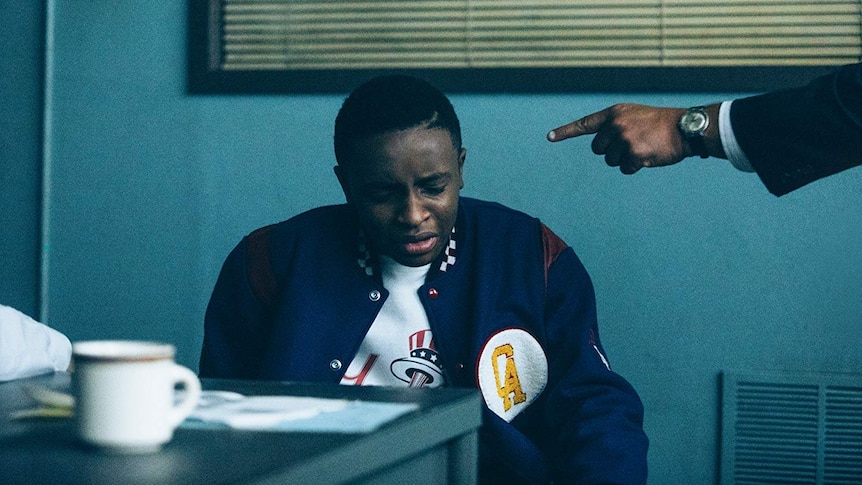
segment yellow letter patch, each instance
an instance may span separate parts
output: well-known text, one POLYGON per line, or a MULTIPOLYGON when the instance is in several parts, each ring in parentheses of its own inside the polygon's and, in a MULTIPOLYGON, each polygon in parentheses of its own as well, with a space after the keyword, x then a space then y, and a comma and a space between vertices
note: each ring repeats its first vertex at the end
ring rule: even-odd
POLYGON ((496 333, 488 339, 480 354, 477 369, 477 380, 488 408, 504 420, 510 421, 537 398, 547 384, 547 359, 541 346, 533 336, 523 329, 509 328, 496 333))
POLYGON ((513 404, 518 404, 526 401, 526 396, 522 389, 519 381, 517 369, 514 358, 514 350, 510 344, 505 344, 496 348, 492 355, 492 362, 495 379, 498 384, 498 396, 503 399, 503 405, 504 411, 509 411, 513 404), (498 362, 502 356, 505 363, 505 371, 503 375, 500 375, 498 362))

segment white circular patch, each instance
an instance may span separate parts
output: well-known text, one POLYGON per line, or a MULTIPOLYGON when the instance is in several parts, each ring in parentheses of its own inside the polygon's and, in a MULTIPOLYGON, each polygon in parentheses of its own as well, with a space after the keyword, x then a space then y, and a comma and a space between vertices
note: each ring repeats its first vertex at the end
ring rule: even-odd
POLYGON ((545 353, 538 341, 524 329, 509 328, 500 331, 489 338, 481 352, 476 366, 478 384, 488 408, 501 418, 509 422, 525 409, 539 396, 546 386, 548 377, 548 365, 545 353))

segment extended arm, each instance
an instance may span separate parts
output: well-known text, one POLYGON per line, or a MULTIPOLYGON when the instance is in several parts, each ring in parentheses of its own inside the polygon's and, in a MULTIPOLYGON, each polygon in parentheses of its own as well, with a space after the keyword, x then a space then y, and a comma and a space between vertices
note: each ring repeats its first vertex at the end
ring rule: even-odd
MULTIPOLYGON (((695 154, 693 149, 677 128, 677 123, 681 116, 685 112, 685 108, 663 108, 634 104, 617 104, 555 129, 548 133, 548 139, 553 142, 584 135, 595 134, 592 144, 593 153, 604 155, 608 166, 619 167, 622 173, 632 174, 645 167, 655 167, 671 165, 695 154)), ((712 121, 708 126, 704 134, 704 141, 709 154, 716 157, 726 158, 719 135, 718 126, 718 103, 706 107, 712 121)))
MULTIPOLYGON (((862 63, 846 66, 829 75, 819 78, 800 88, 773 92, 734 101, 730 108, 728 130, 719 130, 719 103, 707 106, 710 122, 703 136, 707 154, 719 158, 729 158, 727 142, 738 144, 744 156, 772 193, 781 195, 816 180, 862 163, 862 63)), ((671 165, 695 154, 691 146, 676 126, 684 108, 663 108, 630 104, 617 104, 548 132, 548 139, 555 142, 578 136, 595 134, 591 148, 596 153, 604 156, 609 165, 618 166, 623 173, 636 173, 640 168, 671 165)))

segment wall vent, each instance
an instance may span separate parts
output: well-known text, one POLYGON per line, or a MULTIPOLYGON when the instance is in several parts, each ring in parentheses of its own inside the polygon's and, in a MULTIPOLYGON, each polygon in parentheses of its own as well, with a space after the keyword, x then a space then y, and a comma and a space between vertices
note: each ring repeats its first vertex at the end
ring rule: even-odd
POLYGON ((760 373, 724 372, 722 376, 722 434, 720 481, 722 485, 773 484, 862 484, 862 374, 760 373))

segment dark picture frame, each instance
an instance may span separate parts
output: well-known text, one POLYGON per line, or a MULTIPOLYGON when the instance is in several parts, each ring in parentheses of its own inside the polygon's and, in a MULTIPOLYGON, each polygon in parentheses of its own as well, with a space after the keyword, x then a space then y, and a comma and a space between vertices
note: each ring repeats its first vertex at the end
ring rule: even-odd
POLYGON ((398 69, 269 70, 231 71, 219 69, 219 37, 217 17, 220 0, 188 0, 188 93, 193 94, 309 94, 346 93, 368 78, 378 75, 396 72, 424 78, 448 93, 512 93, 519 94, 648 92, 657 93, 713 92, 730 93, 752 93, 798 86, 835 69, 839 65, 801 66, 651 67, 518 68, 454 68, 398 69))

